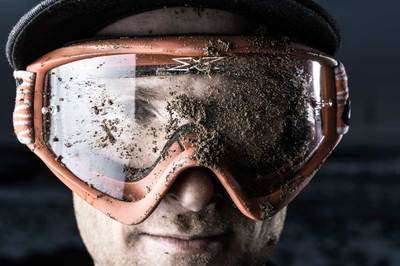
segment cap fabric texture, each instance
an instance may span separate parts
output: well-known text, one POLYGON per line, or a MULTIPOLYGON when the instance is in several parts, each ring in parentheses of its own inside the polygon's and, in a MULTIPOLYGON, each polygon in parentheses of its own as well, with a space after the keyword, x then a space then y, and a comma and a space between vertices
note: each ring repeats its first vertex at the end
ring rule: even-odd
POLYGON ((16 70, 24 69, 30 63, 46 53, 73 41, 90 38, 101 28, 119 19, 132 15, 161 8, 172 7, 186 7, 220 9, 243 16, 256 23, 265 27, 271 35, 287 36, 326 53, 334 55, 340 46, 341 40, 338 28, 333 18, 322 8, 311 0, 44 0, 21 18, 9 35, 6 52, 9 63, 16 70))

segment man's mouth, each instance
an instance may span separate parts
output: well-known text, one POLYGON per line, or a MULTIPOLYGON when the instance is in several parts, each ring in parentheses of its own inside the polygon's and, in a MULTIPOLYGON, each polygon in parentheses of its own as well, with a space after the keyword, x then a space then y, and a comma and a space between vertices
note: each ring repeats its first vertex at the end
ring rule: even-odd
POLYGON ((173 253, 176 252, 197 252, 216 251, 220 249, 225 245, 230 234, 226 233, 222 234, 208 235, 197 235, 192 236, 186 235, 171 235, 167 234, 163 235, 146 233, 142 233, 141 236, 155 241, 169 252, 173 253))

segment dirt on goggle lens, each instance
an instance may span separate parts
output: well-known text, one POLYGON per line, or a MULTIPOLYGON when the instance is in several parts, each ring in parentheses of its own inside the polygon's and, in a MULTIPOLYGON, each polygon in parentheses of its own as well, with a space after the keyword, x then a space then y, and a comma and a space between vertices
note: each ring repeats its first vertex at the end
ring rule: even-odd
MULTIPOLYGON (((44 108, 46 140, 49 147, 65 166, 82 180, 115 198, 124 199, 124 183, 137 181, 145 177, 166 154, 169 146, 179 137, 184 137, 198 148, 194 157, 202 167, 217 167, 221 162, 230 166, 238 182, 248 194, 254 196, 265 195, 284 182, 286 177, 296 170, 310 157, 322 138, 322 120, 318 103, 320 99, 319 81, 314 74, 319 69, 318 63, 309 60, 288 56, 274 56, 255 54, 225 57, 209 57, 187 67, 180 65, 138 65, 139 55, 113 55, 82 60, 58 67, 48 73, 48 83, 44 108), (104 178, 120 181, 121 186, 110 188, 105 186, 104 178)), ((184 58, 177 62, 193 62, 193 58, 184 58)))

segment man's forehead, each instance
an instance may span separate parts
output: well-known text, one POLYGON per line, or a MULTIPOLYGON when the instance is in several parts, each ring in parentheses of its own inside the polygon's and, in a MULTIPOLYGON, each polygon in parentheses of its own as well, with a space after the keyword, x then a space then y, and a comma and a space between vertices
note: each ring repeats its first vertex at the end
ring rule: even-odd
POLYGON ((230 12, 216 9, 184 7, 174 7, 172 8, 164 8, 145 12, 120 19, 106 26, 97 33, 97 35, 114 36, 138 36, 161 35, 207 34, 250 34, 258 29, 255 24, 241 16, 230 12))

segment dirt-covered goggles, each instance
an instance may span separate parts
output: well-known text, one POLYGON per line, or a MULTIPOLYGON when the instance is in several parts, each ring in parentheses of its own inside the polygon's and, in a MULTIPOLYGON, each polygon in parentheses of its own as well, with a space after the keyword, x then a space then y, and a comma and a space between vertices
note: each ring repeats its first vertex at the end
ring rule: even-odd
POLYGON ((73 45, 50 52, 29 66, 26 71, 16 71, 17 91, 14 125, 18 139, 40 157, 61 181, 77 194, 100 211, 125 224, 138 224, 148 217, 180 174, 191 167, 205 167, 211 170, 241 212, 251 219, 267 219, 288 204, 306 185, 348 130, 350 107, 346 73, 343 66, 331 57, 306 47, 292 43, 271 41, 256 37, 223 36, 213 37, 203 36, 125 39, 93 41, 73 45))

